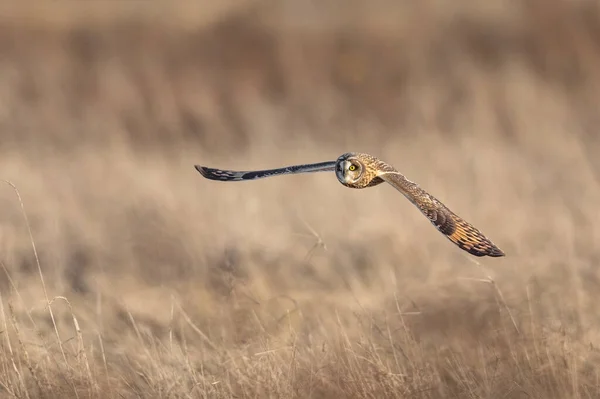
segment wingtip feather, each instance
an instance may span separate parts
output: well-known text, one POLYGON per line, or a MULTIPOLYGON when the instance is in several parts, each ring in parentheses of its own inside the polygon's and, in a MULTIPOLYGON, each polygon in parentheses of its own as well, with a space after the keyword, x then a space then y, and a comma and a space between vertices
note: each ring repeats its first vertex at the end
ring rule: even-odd
POLYGON ((493 247, 489 252, 487 255, 487 256, 494 257, 502 257, 506 256, 505 252, 504 252, 500 249, 497 247, 493 247))
POLYGON ((449 239, 462 249, 473 255, 480 257, 486 256, 493 257, 502 257, 506 254, 477 229, 463 219, 453 214, 452 217, 455 223, 455 228, 453 232, 447 236, 449 239))
POLYGON ((475 256, 479 257, 483 257, 487 256, 492 257, 504 257, 505 253, 497 247, 493 246, 487 248, 483 248, 468 247, 461 243, 456 243, 460 248, 475 256))
POLYGON ((195 168, 201 175, 205 177, 207 176, 207 172, 206 167, 199 165, 194 165, 195 168))

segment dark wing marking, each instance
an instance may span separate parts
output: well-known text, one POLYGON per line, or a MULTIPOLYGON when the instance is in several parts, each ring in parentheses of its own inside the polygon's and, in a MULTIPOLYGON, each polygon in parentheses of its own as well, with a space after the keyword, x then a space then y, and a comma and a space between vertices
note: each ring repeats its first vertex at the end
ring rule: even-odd
POLYGON ((336 160, 324 162, 311 164, 297 165, 274 169, 250 171, 242 171, 224 170, 195 165, 195 169, 204 177, 211 180, 224 181, 239 181, 252 180, 274 176, 288 174, 307 173, 327 171, 335 171, 336 160))
POLYGON ((500 257, 505 256, 504 252, 501 250, 486 237, 477 229, 469 223, 463 219, 448 210, 447 211, 455 226, 455 231, 447 236, 449 239, 462 249, 476 256, 481 256, 500 257))
POLYGON ((401 174, 397 172, 387 172, 379 176, 386 181, 403 194, 427 217, 434 226, 452 242, 460 248, 473 255, 479 257, 483 256, 498 257, 505 256, 504 252, 475 227, 465 220, 451 211, 442 203, 415 183, 408 180, 401 174))

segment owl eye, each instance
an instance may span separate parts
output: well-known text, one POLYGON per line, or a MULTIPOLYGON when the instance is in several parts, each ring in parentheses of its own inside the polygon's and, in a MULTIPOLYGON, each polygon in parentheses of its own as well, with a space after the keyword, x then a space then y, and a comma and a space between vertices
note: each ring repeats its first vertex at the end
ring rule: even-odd
POLYGON ((357 169, 356 165, 352 164, 351 164, 348 169, 351 171, 355 171, 357 169))

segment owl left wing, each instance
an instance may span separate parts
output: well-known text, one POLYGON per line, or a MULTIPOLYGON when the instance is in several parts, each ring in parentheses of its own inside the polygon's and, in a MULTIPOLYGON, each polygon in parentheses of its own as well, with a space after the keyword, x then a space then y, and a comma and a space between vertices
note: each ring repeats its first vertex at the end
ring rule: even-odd
POLYGON ((378 176, 387 182, 403 194, 427 217, 434 226, 452 242, 460 248, 473 255, 480 257, 484 256, 497 257, 505 256, 504 252, 498 248, 495 244, 476 228, 471 224, 451 211, 445 205, 415 183, 408 180, 401 174, 397 172, 385 172, 378 176))
POLYGON ((309 164, 297 165, 280 168, 264 170, 246 171, 225 170, 196 165, 195 164, 195 169, 204 177, 211 180, 224 181, 241 181, 252 180, 274 176, 288 174, 309 173, 327 171, 334 171, 336 163, 334 160, 325 162, 309 164))

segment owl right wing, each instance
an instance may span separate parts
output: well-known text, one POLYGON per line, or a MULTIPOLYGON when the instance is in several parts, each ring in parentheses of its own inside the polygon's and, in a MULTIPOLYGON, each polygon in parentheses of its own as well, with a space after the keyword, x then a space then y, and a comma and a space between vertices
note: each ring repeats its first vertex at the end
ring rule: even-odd
POLYGON ((336 161, 328 161, 325 162, 309 164, 297 165, 280 168, 264 170, 246 171, 225 170, 195 165, 195 169, 204 177, 211 180, 224 181, 241 181, 252 180, 274 176, 288 174, 309 173, 327 171, 335 171, 336 161))
POLYGON ((476 228, 468 222, 448 209, 445 205, 415 183, 410 181, 398 172, 384 172, 378 176, 391 185, 403 194, 427 217, 434 226, 452 242, 460 248, 473 255, 480 257, 484 256, 497 257, 505 256, 504 252, 498 248, 495 244, 476 228))

